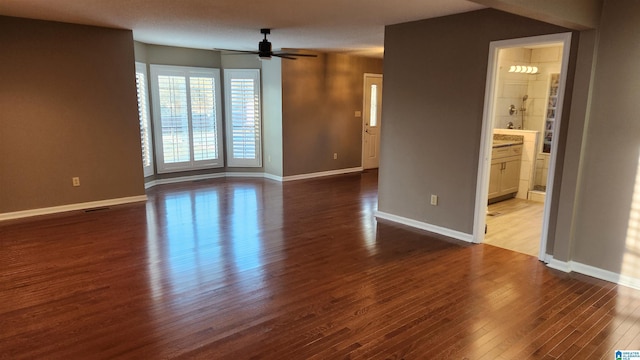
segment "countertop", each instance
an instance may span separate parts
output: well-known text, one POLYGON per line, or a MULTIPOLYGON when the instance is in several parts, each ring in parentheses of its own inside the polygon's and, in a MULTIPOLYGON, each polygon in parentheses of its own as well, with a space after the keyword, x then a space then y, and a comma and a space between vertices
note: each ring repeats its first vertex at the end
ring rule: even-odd
POLYGON ((510 140, 495 140, 494 138, 492 147, 494 148, 510 146, 515 145, 522 145, 523 143, 522 141, 510 140))
POLYGON ((493 134, 493 148, 510 146, 515 145, 522 145, 524 141, 524 137, 521 135, 493 134))

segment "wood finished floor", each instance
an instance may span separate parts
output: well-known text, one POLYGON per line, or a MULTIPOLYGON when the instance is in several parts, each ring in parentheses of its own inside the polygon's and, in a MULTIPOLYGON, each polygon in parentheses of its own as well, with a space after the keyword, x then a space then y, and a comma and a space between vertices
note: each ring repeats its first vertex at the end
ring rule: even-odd
POLYGON ((488 205, 488 214, 486 218, 487 230, 485 237, 484 243, 533 256, 538 257, 541 237, 544 203, 537 202, 521 199, 514 198, 488 205))
POLYGON ((530 256, 487 245, 464 244, 375 220, 372 215, 377 206, 377 172, 359 174, 283 183, 266 180, 221 179, 155 187, 149 191, 149 202, 99 211, 0 223, 0 359, 331 359, 612 359, 614 349, 640 349, 640 292, 581 275, 558 273, 530 256))

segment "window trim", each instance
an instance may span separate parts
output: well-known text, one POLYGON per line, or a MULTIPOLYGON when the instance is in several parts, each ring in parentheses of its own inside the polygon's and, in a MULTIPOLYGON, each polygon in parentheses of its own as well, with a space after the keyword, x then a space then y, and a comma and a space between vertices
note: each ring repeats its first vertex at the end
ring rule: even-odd
POLYGON ((210 68, 164 65, 150 64, 151 78, 153 118, 153 128, 154 142, 156 153, 156 167, 158 173, 167 173, 224 167, 224 149, 223 142, 221 88, 220 73, 220 69, 210 68), (186 92, 190 149, 190 161, 170 163, 164 163, 164 157, 162 135, 160 99, 160 94, 158 84, 158 75, 179 76, 183 76, 187 79, 186 86, 186 92), (204 77, 211 77, 214 81, 214 88, 215 126, 217 146, 217 159, 194 160, 191 99, 189 77, 204 77))

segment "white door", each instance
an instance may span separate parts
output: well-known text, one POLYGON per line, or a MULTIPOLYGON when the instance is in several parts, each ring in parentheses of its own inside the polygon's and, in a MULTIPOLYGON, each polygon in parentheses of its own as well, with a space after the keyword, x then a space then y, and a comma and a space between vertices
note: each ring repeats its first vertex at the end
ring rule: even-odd
POLYGON ((382 99, 382 75, 374 74, 365 74, 363 130, 363 168, 366 169, 378 168, 379 164, 380 134, 381 113, 382 99))

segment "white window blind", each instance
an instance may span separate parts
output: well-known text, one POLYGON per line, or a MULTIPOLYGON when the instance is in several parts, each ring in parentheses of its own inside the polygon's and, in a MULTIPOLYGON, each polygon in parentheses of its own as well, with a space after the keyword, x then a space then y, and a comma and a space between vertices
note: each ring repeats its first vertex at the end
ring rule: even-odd
POLYGON ((141 137, 142 157, 143 168, 145 177, 150 176, 154 174, 153 161, 149 107, 147 83, 147 75, 146 64, 136 62, 135 66, 136 70, 136 75, 137 97, 141 137))
POLYGON ((154 131, 156 143, 157 168, 160 173, 224 166, 220 149, 221 140, 220 107, 220 74, 218 69, 198 68, 157 65, 151 65, 152 81, 152 86, 154 93, 154 131))
POLYGON ((224 73, 225 81, 225 106, 227 137, 227 166, 232 167, 258 167, 262 166, 261 157, 261 121, 260 98, 260 73, 258 69, 226 69, 224 73))

